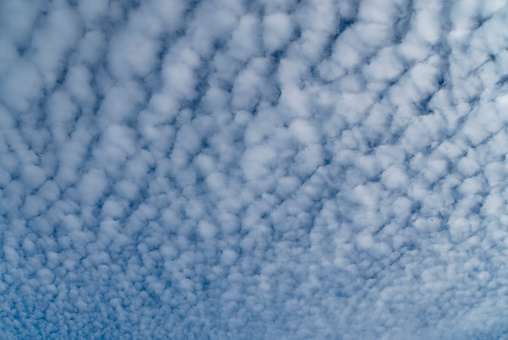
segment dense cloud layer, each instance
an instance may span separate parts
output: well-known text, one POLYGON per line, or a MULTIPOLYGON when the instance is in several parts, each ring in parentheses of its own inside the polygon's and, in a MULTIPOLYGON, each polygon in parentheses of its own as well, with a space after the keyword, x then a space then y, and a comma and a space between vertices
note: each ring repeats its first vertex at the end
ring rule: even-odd
POLYGON ((2 0, 0 8, 0 339, 72 338, 277 339, 486 339, 508 337, 508 40, 508 4, 503 0, 412 1, 398 0, 333 1, 329 0, 95 1, 48 1, 2 0))

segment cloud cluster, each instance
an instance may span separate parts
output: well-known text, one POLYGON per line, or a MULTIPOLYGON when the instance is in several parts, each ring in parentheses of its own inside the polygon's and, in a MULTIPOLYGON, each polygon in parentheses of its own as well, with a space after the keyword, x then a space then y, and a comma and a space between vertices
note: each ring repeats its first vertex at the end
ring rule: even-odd
POLYGON ((318 339, 400 339, 501 338, 508 335, 508 182, 508 8, 505 1, 308 0, 116 1, 49 1, 5 0, 0 5, 0 338, 5 339, 33 338, 318 339))

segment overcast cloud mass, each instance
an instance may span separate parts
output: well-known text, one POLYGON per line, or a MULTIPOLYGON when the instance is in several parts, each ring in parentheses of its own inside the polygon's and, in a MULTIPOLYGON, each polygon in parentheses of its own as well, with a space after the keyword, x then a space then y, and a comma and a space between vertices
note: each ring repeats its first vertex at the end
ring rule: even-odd
POLYGON ((508 337, 508 6, 507 0, 253 0, 40 1, 3 0, 0 5, 0 339, 504 339, 508 337))

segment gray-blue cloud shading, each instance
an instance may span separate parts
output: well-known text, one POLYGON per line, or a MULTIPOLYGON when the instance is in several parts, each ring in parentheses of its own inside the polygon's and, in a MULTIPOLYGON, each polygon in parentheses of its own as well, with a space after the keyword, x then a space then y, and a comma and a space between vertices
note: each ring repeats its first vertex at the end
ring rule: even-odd
POLYGON ((313 0, 109 1, 49 1, 4 0, 0 4, 0 339, 144 339, 501 339, 508 336, 508 131, 508 6, 506 1, 313 0))

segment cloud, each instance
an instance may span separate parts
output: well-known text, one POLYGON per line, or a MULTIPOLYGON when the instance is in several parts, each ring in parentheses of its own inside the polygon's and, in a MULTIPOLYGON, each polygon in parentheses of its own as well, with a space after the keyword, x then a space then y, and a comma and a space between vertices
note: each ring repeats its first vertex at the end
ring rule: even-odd
POLYGON ((273 13, 268 15, 263 19, 264 27, 263 37, 264 45, 268 52, 274 52, 279 49, 283 47, 290 39, 293 33, 292 24, 290 17, 284 13, 279 12, 277 13, 273 13))
POLYGON ((368 0, 354 1, 210 1, 78 2, 30 3, 19 0, 0 3, 0 338, 71 338, 398 339, 501 338, 508 334, 508 300, 505 293, 508 202, 506 155, 508 151, 507 26, 505 2, 368 0))

